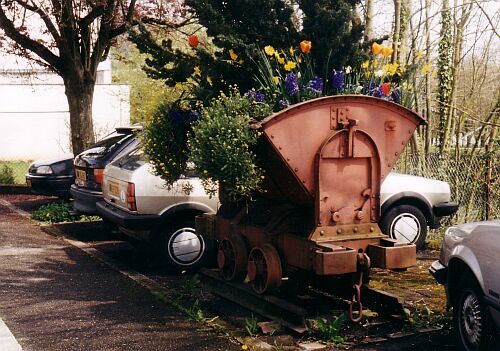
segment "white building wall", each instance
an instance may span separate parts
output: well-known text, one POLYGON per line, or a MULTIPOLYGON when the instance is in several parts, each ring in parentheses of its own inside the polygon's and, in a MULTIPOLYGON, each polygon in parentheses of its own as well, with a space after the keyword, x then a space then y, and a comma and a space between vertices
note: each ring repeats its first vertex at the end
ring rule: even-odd
MULTIPOLYGON (((12 82, 5 84, 0 84, 0 160, 33 160, 53 157, 71 152, 70 143, 68 106, 63 84, 16 84, 12 82)), ((107 84, 97 84, 95 88, 93 108, 94 130, 98 138, 110 133, 117 126, 130 124, 129 85, 107 84)))

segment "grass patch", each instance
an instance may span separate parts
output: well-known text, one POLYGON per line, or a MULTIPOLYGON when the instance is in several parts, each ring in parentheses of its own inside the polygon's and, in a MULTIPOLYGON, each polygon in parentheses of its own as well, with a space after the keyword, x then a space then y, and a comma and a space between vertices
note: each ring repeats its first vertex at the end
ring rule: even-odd
POLYGON ((31 161, 0 161, 0 184, 25 184, 26 180, 25 179, 25 175, 27 172, 31 161))

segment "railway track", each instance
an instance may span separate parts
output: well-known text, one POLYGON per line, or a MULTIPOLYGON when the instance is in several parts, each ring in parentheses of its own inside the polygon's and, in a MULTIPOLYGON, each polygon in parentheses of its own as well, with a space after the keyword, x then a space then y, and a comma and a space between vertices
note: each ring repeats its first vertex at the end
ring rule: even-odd
MULTIPOLYGON (((217 270, 202 269, 200 272, 203 284, 216 294, 243 307, 298 333, 304 333, 308 331, 307 321, 321 317, 340 315, 348 309, 348 300, 314 288, 308 288, 298 294, 287 292, 279 294, 257 294, 248 284, 231 282, 224 280, 217 270)), ((361 290, 361 297, 364 308, 376 312, 380 316, 392 320, 405 318, 403 300, 398 296, 376 289, 372 288, 365 284, 361 290)))

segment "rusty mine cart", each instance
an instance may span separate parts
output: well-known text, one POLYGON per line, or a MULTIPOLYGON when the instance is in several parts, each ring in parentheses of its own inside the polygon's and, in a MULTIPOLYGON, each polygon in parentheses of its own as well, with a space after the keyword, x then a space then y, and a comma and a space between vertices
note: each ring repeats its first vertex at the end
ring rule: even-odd
POLYGON ((416 264, 416 247, 412 244, 401 244, 383 234, 377 224, 380 214, 380 184, 388 174, 418 125, 426 122, 419 115, 397 104, 373 97, 353 95, 320 98, 295 105, 270 116, 255 126, 263 133, 256 151, 266 175, 263 186, 265 190, 254 201, 237 204, 223 201, 216 215, 204 215, 197 218, 197 230, 204 236, 218 241, 217 263, 223 278, 229 281, 249 281, 256 292, 260 294, 278 289, 284 277, 293 276, 294 272, 302 271, 314 277, 324 276, 355 277, 352 281, 359 281, 351 305, 359 301, 359 289, 363 272, 367 272, 370 266, 388 269, 404 269, 416 264))

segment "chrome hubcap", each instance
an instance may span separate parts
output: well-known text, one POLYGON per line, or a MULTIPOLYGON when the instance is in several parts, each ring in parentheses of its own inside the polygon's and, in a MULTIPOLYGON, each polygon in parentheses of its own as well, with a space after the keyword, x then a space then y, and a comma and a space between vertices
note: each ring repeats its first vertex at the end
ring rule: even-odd
POLYGON ((173 261, 182 266, 187 266, 196 263, 202 256, 204 249, 204 242, 201 236, 198 236, 193 228, 186 227, 177 230, 170 238, 168 242, 168 254, 173 261))
POLYGON ((418 238, 421 231, 420 223, 414 215, 410 213, 402 213, 395 218, 392 223, 390 231, 392 238, 400 242, 414 243, 418 238))

